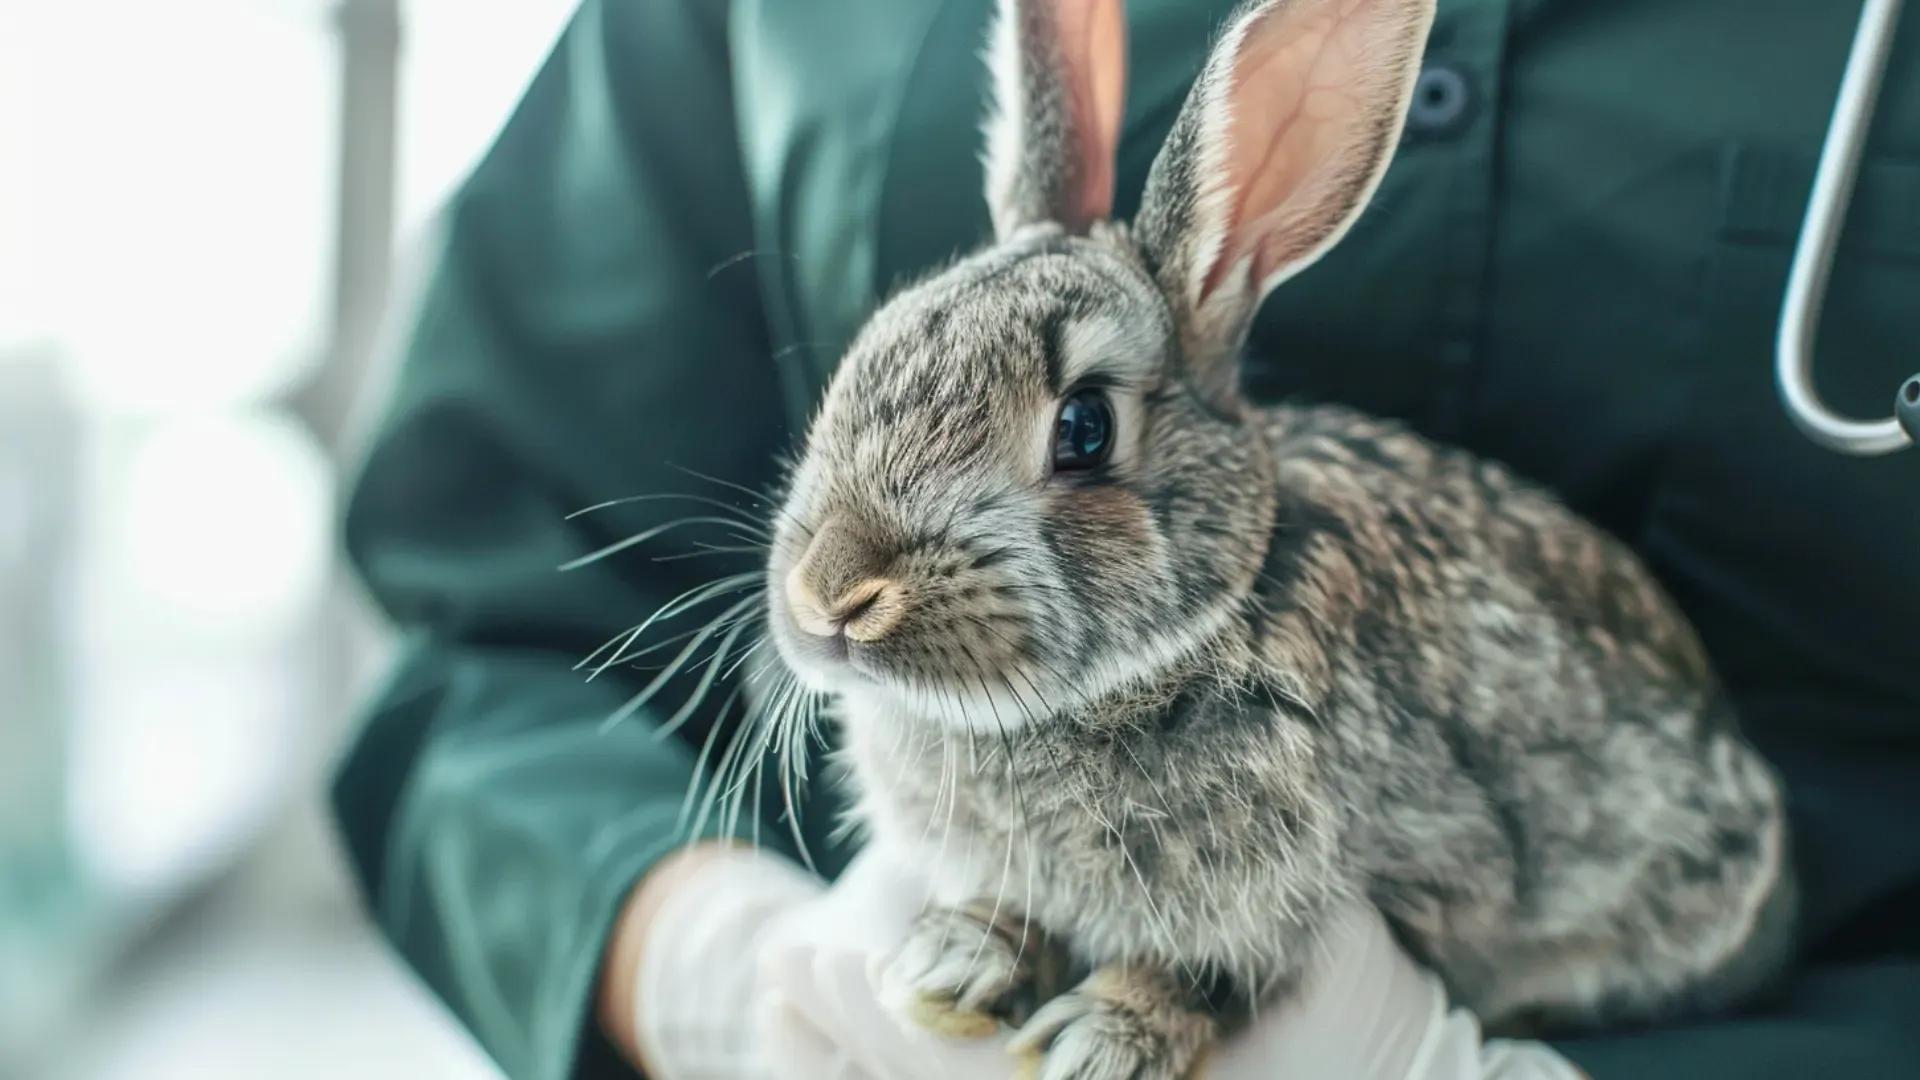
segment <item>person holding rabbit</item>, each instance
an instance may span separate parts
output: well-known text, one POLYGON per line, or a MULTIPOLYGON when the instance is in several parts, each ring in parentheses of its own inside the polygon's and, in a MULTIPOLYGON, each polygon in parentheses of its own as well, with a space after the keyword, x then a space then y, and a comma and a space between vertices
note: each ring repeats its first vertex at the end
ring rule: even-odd
MULTIPOLYGON (((1899 909, 1920 890, 1920 851, 1897 825, 1915 806, 1914 604, 1914 514, 1878 514, 1912 473, 1819 458, 1766 398, 1764 302, 1785 266, 1770 237, 1828 100, 1800 52, 1849 26, 1828 8, 1387 0, 901 2, 882 5, 588 4, 450 214, 446 246, 348 518, 349 546, 379 601, 413 634, 335 789, 344 830, 376 913, 408 957, 513 1076, 695 1076, 1424 1077, 1899 1075, 1912 1066, 1920 974, 1899 909), (988 71, 972 55, 998 6, 988 71), (969 131, 990 114, 984 164, 969 131)), ((1888 87, 1889 158, 1869 162, 1833 350, 1866 358, 1903 329, 1900 117, 1920 105, 1920 76, 1897 65, 1888 87)), ((1892 385, 1864 360, 1834 390, 1892 385)))

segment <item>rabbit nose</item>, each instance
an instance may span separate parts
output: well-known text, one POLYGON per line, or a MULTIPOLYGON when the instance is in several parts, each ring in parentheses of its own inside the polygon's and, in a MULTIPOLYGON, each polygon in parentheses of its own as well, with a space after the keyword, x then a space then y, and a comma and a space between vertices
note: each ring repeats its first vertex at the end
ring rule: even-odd
POLYGON ((818 530, 804 555, 786 576, 785 587, 791 617, 800 630, 815 637, 829 638, 843 634, 851 641, 866 643, 882 639, 898 625, 908 610, 908 592, 899 582, 874 572, 883 562, 877 547, 853 528, 831 519, 818 530))
POLYGON ((794 620, 803 631, 818 637, 832 637, 843 633, 851 641, 867 643, 881 639, 897 626, 907 609, 905 590, 896 582, 880 577, 859 582, 833 602, 823 604, 796 572, 788 577, 788 596, 794 620))

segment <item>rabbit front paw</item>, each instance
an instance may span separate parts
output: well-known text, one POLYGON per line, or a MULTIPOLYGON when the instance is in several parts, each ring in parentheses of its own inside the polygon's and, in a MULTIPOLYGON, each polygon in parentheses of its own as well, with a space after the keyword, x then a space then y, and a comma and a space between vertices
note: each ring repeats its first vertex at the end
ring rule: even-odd
POLYGON ((898 1018, 940 1034, 961 1038, 982 1038, 996 1033, 1002 1021, 1018 1025, 1037 1007, 1039 990, 1055 965, 1053 949, 1022 915, 979 901, 956 908, 935 908, 922 914, 882 970, 879 982, 882 1002, 898 1018))
POLYGON ((1094 971, 1079 986, 1044 1005, 1017 1034, 1010 1049, 1024 1059, 1021 1075, 1039 1080, 1185 1080, 1198 1074, 1201 1061, 1217 1034, 1217 1023, 1209 1013, 1194 1009, 1191 996, 1165 974, 1136 966, 1111 966, 1094 971))

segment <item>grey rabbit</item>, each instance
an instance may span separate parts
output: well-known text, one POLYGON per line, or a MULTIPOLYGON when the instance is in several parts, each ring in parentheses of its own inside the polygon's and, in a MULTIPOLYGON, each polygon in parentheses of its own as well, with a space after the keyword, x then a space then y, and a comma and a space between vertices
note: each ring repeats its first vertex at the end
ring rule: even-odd
POLYGON ((988 55, 997 94, 985 162, 994 241, 888 299, 851 345, 808 432, 772 532, 766 617, 781 658, 807 689, 831 695, 860 826, 887 852, 927 872, 939 898, 883 970, 889 1006, 947 1033, 986 1033, 1005 1021, 1045 1078, 1176 1078, 1198 1071, 1205 1049, 1253 1006, 1281 1009, 1308 977, 1329 912, 1355 898, 1377 905, 1402 943, 1495 1031, 1555 1031, 1663 1020, 1731 1006, 1766 987, 1788 962, 1796 901, 1777 778, 1742 736, 1692 629, 1630 550, 1500 466, 1340 407, 1253 407, 1238 390, 1237 359, 1262 297, 1339 242, 1371 198, 1397 145, 1435 9, 1432 0, 1255 0, 1227 23, 1153 167, 1136 221, 1111 222, 1124 81, 1125 17, 1120 0, 1003 0, 988 55))

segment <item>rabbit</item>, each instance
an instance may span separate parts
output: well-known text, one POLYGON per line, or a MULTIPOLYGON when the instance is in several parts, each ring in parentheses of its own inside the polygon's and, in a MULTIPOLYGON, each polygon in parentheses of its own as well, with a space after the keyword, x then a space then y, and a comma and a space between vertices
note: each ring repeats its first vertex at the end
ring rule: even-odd
POLYGON ((1631 551, 1504 467, 1339 406, 1249 404, 1238 389, 1238 358, 1260 300, 1343 238, 1372 197, 1399 139, 1434 10, 1433 0, 1252 0, 1231 15, 1154 164, 1133 223, 1111 221, 1124 80, 1125 19, 1121 0, 1001 0, 988 55, 996 95, 984 157, 993 242, 887 298, 849 346, 791 468, 771 532, 765 616, 780 659, 808 690, 829 696, 857 827, 935 884, 935 899, 877 976, 889 1009, 939 1031, 977 1036, 1016 1024, 1014 1046, 1044 1078, 1182 1078, 1253 1008, 1279 1008, 1309 980, 1330 911, 1358 899, 1378 907, 1404 946, 1495 1032, 1562 1031, 1661 1021, 1731 1006, 1768 987, 1789 961, 1796 900, 1778 779, 1741 733, 1694 631, 1631 551))

